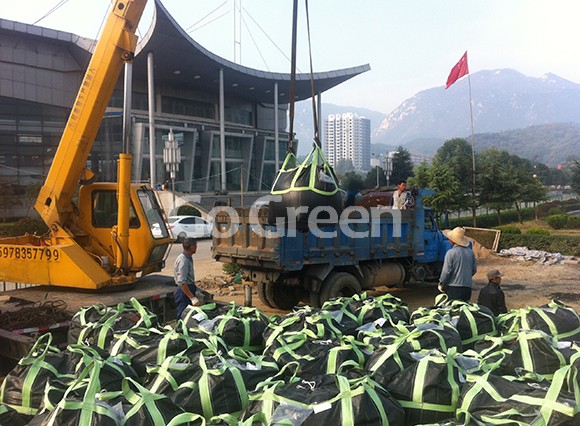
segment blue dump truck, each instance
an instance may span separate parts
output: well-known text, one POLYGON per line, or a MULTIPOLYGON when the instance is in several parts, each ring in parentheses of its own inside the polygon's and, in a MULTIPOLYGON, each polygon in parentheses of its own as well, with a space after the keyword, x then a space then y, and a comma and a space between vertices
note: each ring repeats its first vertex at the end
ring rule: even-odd
POLYGON ((319 306, 327 300, 339 296, 350 296, 371 288, 385 286, 389 287, 400 286, 411 281, 437 281, 446 251, 451 247, 446 237, 438 230, 431 210, 423 206, 423 197, 434 192, 430 190, 421 189, 413 192, 413 207, 405 210, 394 210, 379 204, 350 207, 342 211, 338 220, 331 217, 319 222, 313 221, 304 226, 293 224, 288 220, 273 226, 268 219, 267 202, 248 209, 238 209, 226 208, 215 216, 215 230, 213 240, 213 257, 220 262, 238 264, 244 276, 255 284, 261 301, 271 307, 284 310, 290 309, 301 301, 313 306, 319 306))

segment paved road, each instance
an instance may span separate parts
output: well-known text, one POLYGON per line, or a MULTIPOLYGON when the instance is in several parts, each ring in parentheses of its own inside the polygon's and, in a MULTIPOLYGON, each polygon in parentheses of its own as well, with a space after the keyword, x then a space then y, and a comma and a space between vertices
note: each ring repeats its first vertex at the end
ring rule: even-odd
MULTIPOLYGON (((212 239, 204 239, 198 241, 198 246, 197 253, 194 255, 196 279, 202 279, 206 277, 222 274, 222 266, 221 262, 216 262, 211 255, 211 251, 212 239)), ((183 251, 180 243, 174 243, 171 248, 168 256, 166 260, 166 265, 164 269, 160 274, 162 275, 173 276, 173 267, 176 257, 183 251)))

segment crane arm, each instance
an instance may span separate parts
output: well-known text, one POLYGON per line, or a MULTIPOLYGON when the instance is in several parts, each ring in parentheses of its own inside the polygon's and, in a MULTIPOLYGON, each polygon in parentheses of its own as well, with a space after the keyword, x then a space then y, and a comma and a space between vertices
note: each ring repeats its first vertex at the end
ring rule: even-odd
POLYGON ((37 197, 35 208, 49 227, 55 223, 65 226, 73 214, 72 199, 90 152, 107 106, 117 82, 124 63, 133 59, 137 38, 135 33, 147 0, 116 0, 108 17, 81 85, 46 180, 37 197))

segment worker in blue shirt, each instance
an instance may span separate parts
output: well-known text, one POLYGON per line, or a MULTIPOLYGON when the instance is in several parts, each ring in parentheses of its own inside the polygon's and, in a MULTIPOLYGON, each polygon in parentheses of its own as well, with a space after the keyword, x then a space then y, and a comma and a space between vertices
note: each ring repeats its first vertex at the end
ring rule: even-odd
POLYGON ((174 296, 177 310, 177 319, 179 319, 186 307, 190 305, 197 306, 201 305, 200 301, 196 296, 197 288, 195 285, 194 264, 193 257, 197 250, 197 241, 193 238, 185 238, 182 243, 183 251, 176 259, 174 265, 174 277, 177 287, 174 292, 174 296))
POLYGON ((470 245, 470 241, 465 235, 465 230, 461 227, 457 227, 450 231, 446 230, 443 231, 444 235, 448 238, 452 246, 445 255, 442 271, 439 280, 439 289, 447 294, 450 300, 461 300, 469 302, 471 298, 472 288, 472 278, 477 271, 477 267, 474 253, 470 245))

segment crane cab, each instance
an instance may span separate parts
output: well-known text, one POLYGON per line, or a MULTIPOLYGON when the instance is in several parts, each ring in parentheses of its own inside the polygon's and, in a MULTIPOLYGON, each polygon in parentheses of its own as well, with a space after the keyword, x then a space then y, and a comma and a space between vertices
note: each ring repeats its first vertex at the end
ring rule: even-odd
MULTIPOLYGON (((122 259, 128 273, 136 273, 140 271, 142 275, 159 271, 163 268, 165 255, 172 241, 164 219, 163 213, 153 190, 148 186, 136 184, 132 184, 130 188, 129 231, 129 242, 128 259, 122 259)), ((79 209, 79 226, 86 234, 91 236, 91 252, 105 260, 104 264, 112 270, 118 251, 117 231, 118 221, 118 187, 116 183, 94 183, 80 188, 78 205, 79 209)))

